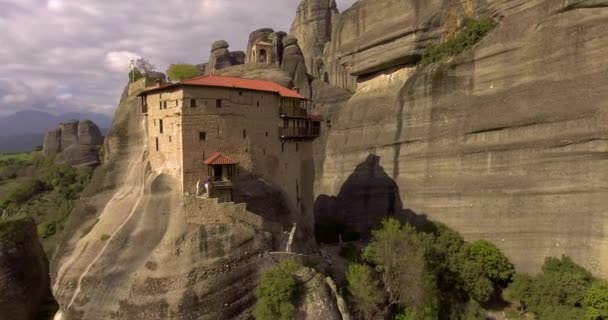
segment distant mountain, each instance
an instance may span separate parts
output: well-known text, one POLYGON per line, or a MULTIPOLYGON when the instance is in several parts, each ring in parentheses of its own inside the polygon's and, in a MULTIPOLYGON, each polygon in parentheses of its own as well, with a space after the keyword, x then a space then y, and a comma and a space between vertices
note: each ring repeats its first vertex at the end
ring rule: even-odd
POLYGON ((68 113, 56 116, 41 111, 31 110, 25 110, 13 114, 6 117, 0 118, 0 152, 23 152, 32 151, 37 145, 42 145, 45 133, 50 129, 57 127, 59 123, 70 120, 91 120, 99 127, 105 136, 111 126, 112 118, 105 115, 93 113, 68 113))
POLYGON ((106 115, 93 113, 68 113, 57 116, 55 116, 45 112, 33 110, 26 110, 17 112, 4 118, 0 118, 0 137, 5 137, 16 136, 45 134, 47 130, 55 127, 61 122, 69 120, 91 120, 100 128, 110 128, 111 124, 112 118, 106 115))

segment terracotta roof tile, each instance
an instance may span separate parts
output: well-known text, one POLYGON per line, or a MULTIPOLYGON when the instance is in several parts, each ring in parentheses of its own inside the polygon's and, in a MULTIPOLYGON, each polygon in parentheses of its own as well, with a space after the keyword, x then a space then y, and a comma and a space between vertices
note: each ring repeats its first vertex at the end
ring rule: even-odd
POLYGON ((218 152, 216 152, 213 154, 207 159, 204 162, 205 165, 235 165, 239 163, 233 159, 218 152))
POLYGON ((294 90, 286 88, 276 83, 270 81, 249 79, 211 75, 198 77, 180 82, 177 84, 217 87, 235 88, 276 93, 284 97, 303 99, 307 99, 306 98, 294 90))

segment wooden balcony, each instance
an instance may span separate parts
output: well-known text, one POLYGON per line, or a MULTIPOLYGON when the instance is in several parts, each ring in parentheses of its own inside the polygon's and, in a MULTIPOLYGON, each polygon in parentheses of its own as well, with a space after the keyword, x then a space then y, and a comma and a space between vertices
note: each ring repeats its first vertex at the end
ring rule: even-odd
POLYGON ((307 127, 309 128, 301 127, 286 127, 288 128, 281 127, 279 130, 279 135, 281 139, 292 140, 314 140, 320 136, 320 127, 307 127))
POLYGON ((222 189, 226 189, 233 188, 235 187, 233 181, 232 183, 232 179, 227 179, 225 180, 216 180, 212 181, 212 188, 222 189))

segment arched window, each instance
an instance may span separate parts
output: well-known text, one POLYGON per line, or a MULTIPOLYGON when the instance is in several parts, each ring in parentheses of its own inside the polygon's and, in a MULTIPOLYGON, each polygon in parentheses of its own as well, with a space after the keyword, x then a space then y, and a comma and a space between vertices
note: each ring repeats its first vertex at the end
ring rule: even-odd
POLYGON ((259 58, 258 62, 262 63, 266 63, 268 60, 267 51, 265 49, 261 49, 259 52, 259 58))

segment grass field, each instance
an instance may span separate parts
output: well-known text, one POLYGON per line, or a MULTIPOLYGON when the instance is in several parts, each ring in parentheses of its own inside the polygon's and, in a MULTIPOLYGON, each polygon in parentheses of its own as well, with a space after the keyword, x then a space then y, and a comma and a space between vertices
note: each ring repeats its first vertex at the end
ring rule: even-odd
POLYGON ((0 162, 13 160, 16 161, 30 161, 34 158, 32 153, 0 153, 0 162))

